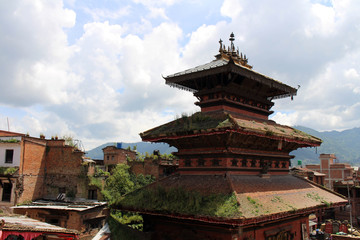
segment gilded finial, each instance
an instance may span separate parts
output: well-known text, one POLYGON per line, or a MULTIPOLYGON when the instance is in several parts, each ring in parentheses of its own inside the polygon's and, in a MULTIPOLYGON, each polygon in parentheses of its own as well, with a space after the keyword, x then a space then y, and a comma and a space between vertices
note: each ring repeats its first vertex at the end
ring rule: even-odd
POLYGON ((229 41, 231 42, 231 47, 230 47, 232 52, 236 50, 235 49, 233 41, 235 40, 233 31, 230 35, 229 41))
POLYGON ((240 52, 238 47, 235 48, 234 44, 235 36, 233 32, 230 35, 229 42, 230 40, 230 46, 225 46, 225 45, 221 39, 219 41, 220 46, 219 47, 219 54, 215 56, 218 59, 223 59, 228 60, 232 59, 236 64, 239 64, 247 68, 252 69, 252 66, 248 64, 248 60, 246 56, 241 52, 240 52))

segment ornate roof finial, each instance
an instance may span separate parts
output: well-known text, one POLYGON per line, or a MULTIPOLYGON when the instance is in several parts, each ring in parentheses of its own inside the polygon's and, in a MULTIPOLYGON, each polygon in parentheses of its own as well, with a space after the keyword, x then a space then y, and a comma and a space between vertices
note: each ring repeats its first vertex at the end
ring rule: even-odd
POLYGON ((248 60, 246 56, 241 52, 240 52, 238 46, 236 49, 234 45, 235 36, 233 32, 231 32, 229 40, 231 44, 229 45, 231 46, 225 46, 225 45, 221 39, 219 41, 220 46, 219 49, 219 54, 215 56, 218 59, 223 59, 228 60, 232 59, 236 64, 239 64, 247 68, 251 69, 253 67, 252 66, 248 64, 248 60))
POLYGON ((223 48, 222 42, 223 42, 220 38, 219 43, 220 45, 219 52, 222 52, 223 48))
POLYGON ((235 49, 233 41, 235 40, 233 31, 230 35, 230 38, 229 39, 231 43, 231 47, 230 48, 232 52, 236 50, 235 49))

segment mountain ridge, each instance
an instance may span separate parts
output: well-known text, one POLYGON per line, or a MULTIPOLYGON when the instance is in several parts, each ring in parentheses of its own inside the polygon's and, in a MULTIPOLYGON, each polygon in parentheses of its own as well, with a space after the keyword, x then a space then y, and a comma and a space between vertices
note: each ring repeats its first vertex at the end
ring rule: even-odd
MULTIPOLYGON (((302 161, 302 165, 309 164, 319 164, 319 154, 324 153, 334 153, 336 156, 339 162, 344 162, 349 163, 354 166, 360 166, 360 127, 339 131, 334 130, 321 132, 304 126, 293 126, 297 129, 324 140, 320 147, 314 148, 304 148, 293 151, 289 154, 296 156, 292 160, 292 166, 297 165, 298 161, 302 161)), ((170 147, 167 143, 163 143, 136 142, 134 143, 122 143, 122 147, 125 148, 137 146, 137 151, 143 155, 147 152, 151 154, 154 150, 159 150, 161 154, 169 154, 178 150, 174 147, 170 147)), ((93 159, 103 159, 102 147, 103 148, 110 145, 116 145, 112 142, 103 144, 87 152, 87 156, 93 159)))

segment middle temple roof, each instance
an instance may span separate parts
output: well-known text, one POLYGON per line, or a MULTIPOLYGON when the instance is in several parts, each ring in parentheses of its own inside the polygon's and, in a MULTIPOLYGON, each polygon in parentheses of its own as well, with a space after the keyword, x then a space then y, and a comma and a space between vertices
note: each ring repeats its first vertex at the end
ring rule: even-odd
POLYGON ((269 120, 256 121, 251 119, 242 118, 238 118, 226 113, 218 114, 208 114, 199 112, 189 116, 185 116, 173 121, 149 130, 140 134, 140 135, 144 141, 159 142, 166 142, 174 146, 174 140, 184 138, 192 138, 202 136, 206 136, 218 134, 223 134, 227 132, 239 133, 240 135, 253 136, 257 138, 266 138, 270 140, 279 141, 279 140, 291 143, 296 143, 296 148, 301 147, 315 147, 320 145, 322 141, 318 138, 291 127, 278 124, 273 121, 269 120))

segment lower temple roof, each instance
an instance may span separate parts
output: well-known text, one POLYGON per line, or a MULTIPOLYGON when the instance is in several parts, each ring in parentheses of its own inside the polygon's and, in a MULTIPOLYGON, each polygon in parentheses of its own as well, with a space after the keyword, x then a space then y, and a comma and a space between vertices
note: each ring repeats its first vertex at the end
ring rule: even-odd
POLYGON ((113 207, 120 209, 139 212, 144 214, 168 216, 178 218, 192 219, 206 222, 227 223, 233 225, 244 225, 252 223, 262 222, 270 219, 278 219, 304 213, 309 213, 315 210, 329 207, 345 205, 347 201, 343 196, 307 180, 290 175, 283 175, 267 177, 261 177, 254 175, 180 175, 176 174, 128 194, 113 207))

